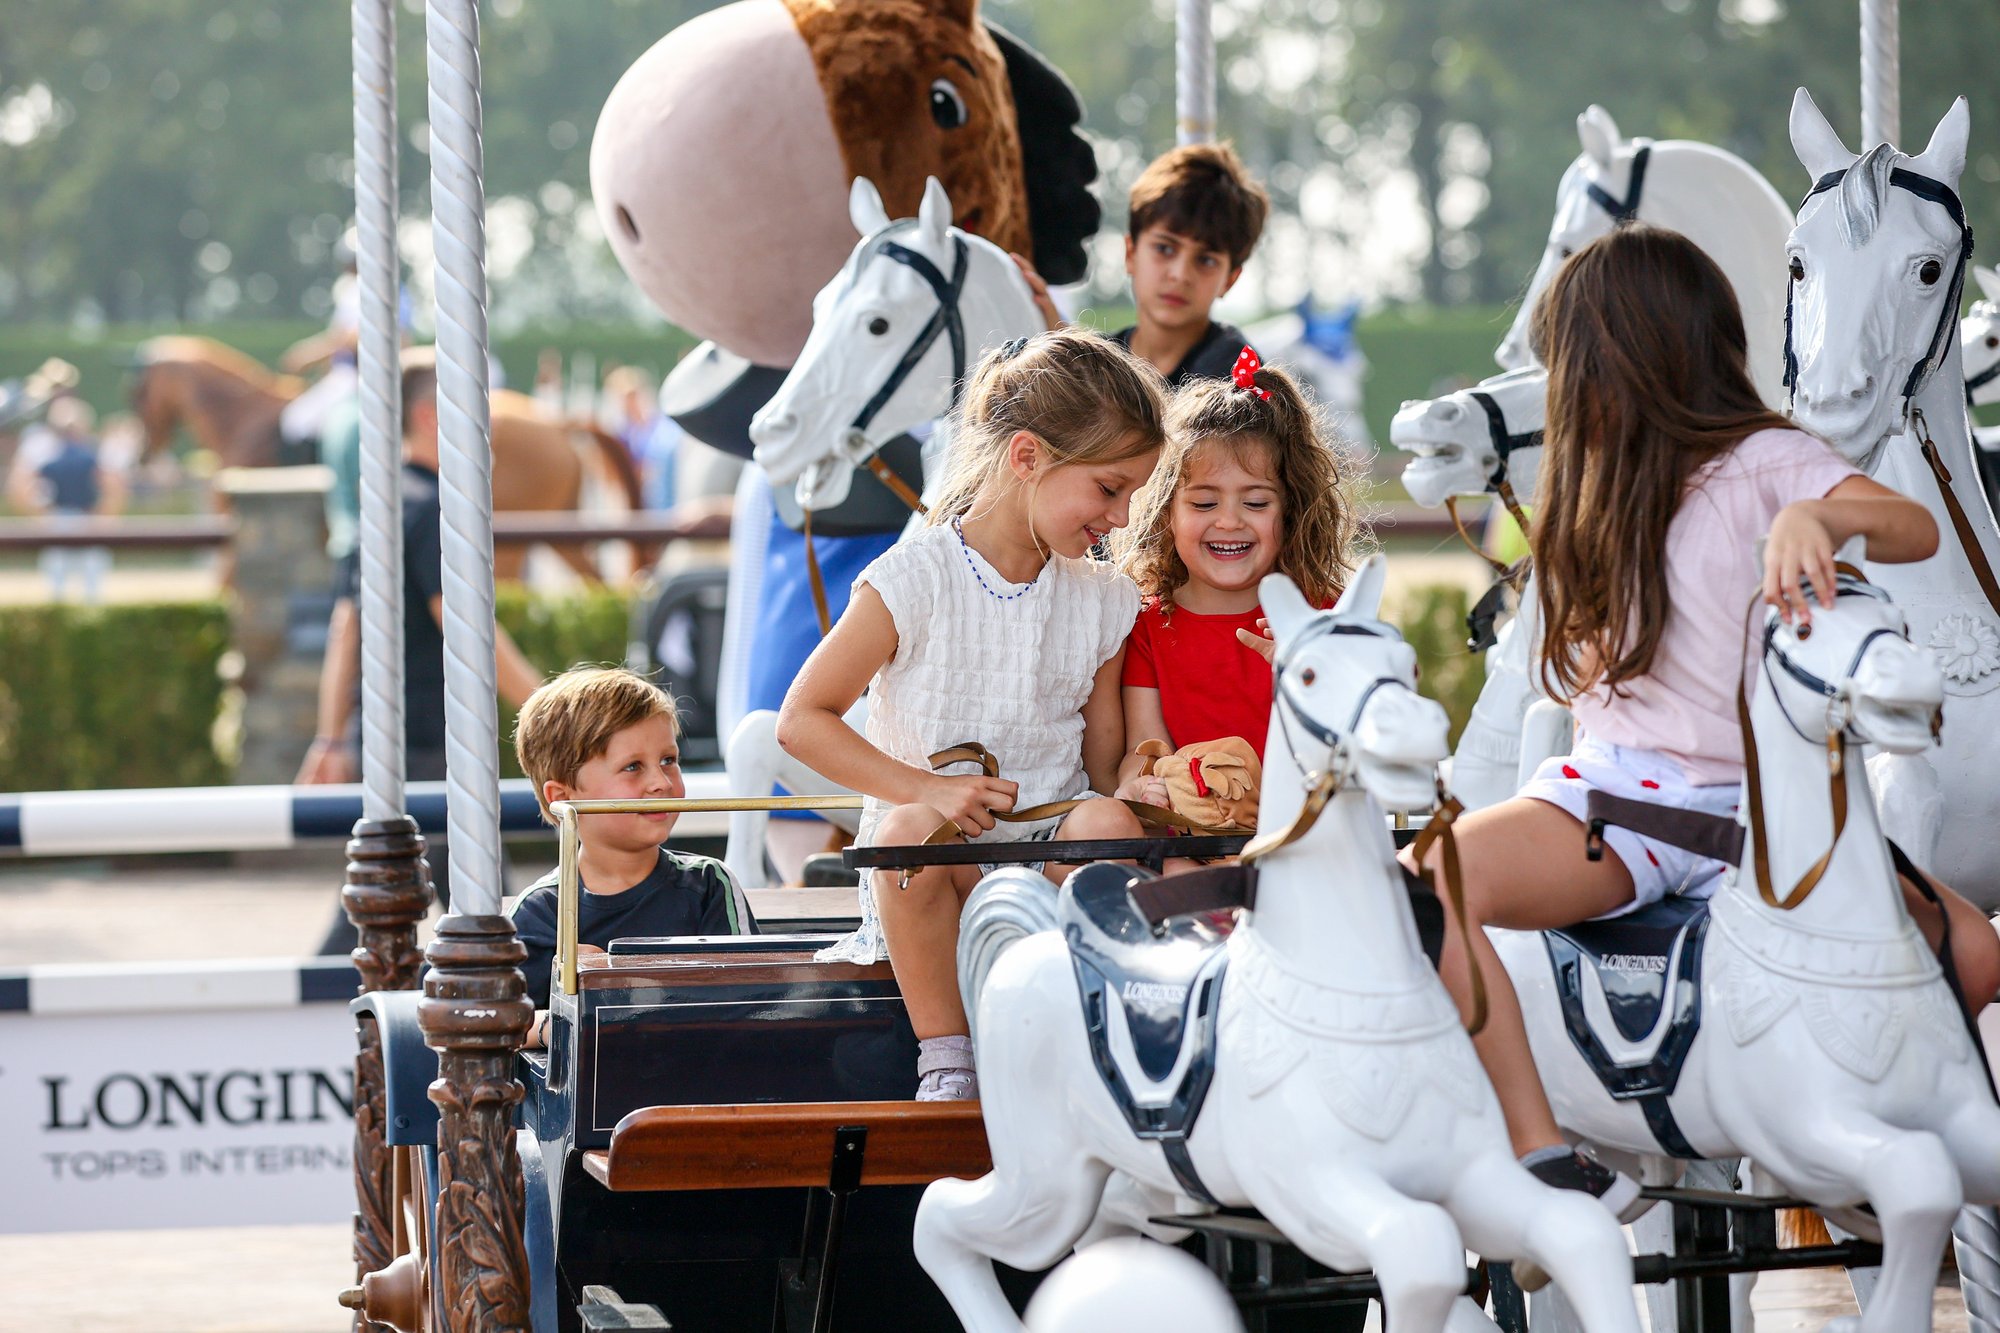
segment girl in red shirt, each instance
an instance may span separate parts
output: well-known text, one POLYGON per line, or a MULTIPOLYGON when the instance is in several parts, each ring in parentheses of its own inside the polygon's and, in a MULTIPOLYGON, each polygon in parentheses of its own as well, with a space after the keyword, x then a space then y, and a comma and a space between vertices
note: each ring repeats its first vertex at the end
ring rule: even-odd
POLYGON ((1201 381, 1179 390, 1168 411, 1166 449, 1118 544, 1121 567, 1136 581, 1145 600, 1127 644, 1122 676, 1127 756, 1119 769, 1120 795, 1164 804, 1164 784, 1142 776, 1146 760, 1136 747, 1156 738, 1173 748, 1237 735, 1262 754, 1272 703, 1271 642, 1259 608, 1259 580, 1275 571, 1288 575, 1315 606, 1332 606, 1351 565, 1349 546, 1356 530, 1340 457, 1297 383, 1282 370, 1260 366, 1254 352, 1245 347, 1231 380, 1201 381))

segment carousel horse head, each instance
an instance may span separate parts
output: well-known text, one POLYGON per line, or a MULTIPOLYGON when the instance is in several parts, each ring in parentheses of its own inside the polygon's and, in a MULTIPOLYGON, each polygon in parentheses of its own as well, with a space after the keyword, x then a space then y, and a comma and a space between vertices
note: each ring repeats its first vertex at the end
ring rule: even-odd
POLYGON ((1447 716, 1441 705, 1416 693, 1417 656, 1394 627, 1378 619, 1386 572, 1386 559, 1377 552, 1356 570, 1333 609, 1313 609, 1292 581, 1282 574, 1267 575, 1259 585, 1261 603, 1276 642, 1274 719, 1294 762, 1304 773, 1331 772, 1354 781, 1388 810, 1428 809, 1436 798, 1437 764, 1450 753, 1447 716))
POLYGON ((1869 464, 1885 440, 1905 429, 1914 400, 1957 355, 1953 334, 1971 249, 1971 233, 1955 188, 1966 161, 1970 114, 1962 97, 1945 113, 1923 153, 1912 157, 1882 143, 1860 156, 1850 153, 1803 88, 1795 95, 1790 124, 1793 146, 1813 181, 1787 245, 1791 297, 1786 369, 1793 392, 1793 418, 1859 465, 1869 464))
POLYGON ((1768 403, 1781 403, 1780 321, 1785 295, 1782 275, 1769 262, 1790 226, 1790 208, 1758 171, 1731 153, 1700 142, 1623 137, 1609 113, 1593 104, 1576 120, 1582 152, 1565 172, 1558 189, 1556 210, 1546 247, 1511 328, 1494 355, 1503 368, 1514 369, 1535 363, 1528 330, 1536 300, 1569 254, 1624 222, 1636 220, 1683 233, 1709 255, 1730 279, 1741 307, 1748 338, 1751 376, 1768 403))
POLYGON ((1894 754, 1918 754, 1933 746, 1944 695, 1944 676, 1932 655, 1909 642, 1906 618, 1883 590, 1869 583, 1859 571, 1865 543, 1858 537, 1841 549, 1835 606, 1826 609, 1814 601, 1810 626, 1787 625, 1772 608, 1764 613, 1760 697, 1767 693, 1800 738, 1819 746, 1843 730, 1846 739, 1894 754))
POLYGON ((1073 88, 1034 51, 980 19, 977 0, 739 0, 698 16, 667 34, 625 73, 606 101, 591 148, 591 184, 599 220, 621 265, 670 320, 752 363, 789 366, 811 331, 813 293, 838 271, 855 238, 847 205, 849 182, 860 176, 875 182, 891 216, 914 215, 928 177, 944 182, 963 228, 1030 257, 1052 282, 1077 281, 1100 214, 1088 188, 1095 175, 1094 153, 1075 128, 1082 113, 1073 88))
POLYGON ((1975 302, 1960 326, 1960 344, 1964 367, 1968 408, 2000 401, 2000 271, 1977 264, 1972 272, 1983 298, 1975 302))
POLYGON ((873 183, 857 177, 850 194, 851 221, 863 238, 841 270, 814 299, 812 332, 782 385, 750 423, 756 458, 775 486, 797 484, 801 506, 824 509, 845 499, 853 468, 893 437, 948 412, 958 385, 986 347, 1040 331, 1044 324, 1020 270, 998 246, 953 226, 953 204, 938 179, 928 181, 916 217, 892 222, 873 183))
POLYGON ((1403 470, 1403 483, 1414 502, 1433 509, 1454 496, 1480 494, 1507 480, 1522 504, 1532 503, 1546 413, 1546 373, 1538 367, 1525 367, 1435 399, 1406 402, 1391 422, 1390 442, 1414 456, 1403 470))

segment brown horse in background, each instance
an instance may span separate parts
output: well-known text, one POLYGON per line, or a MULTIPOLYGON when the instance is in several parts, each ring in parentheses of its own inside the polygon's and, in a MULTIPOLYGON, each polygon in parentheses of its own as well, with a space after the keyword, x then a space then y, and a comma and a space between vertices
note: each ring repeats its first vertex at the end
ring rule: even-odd
MULTIPOLYGON (((147 458, 167 447, 182 427, 223 466, 269 466, 279 461, 278 418, 284 406, 305 389, 305 380, 272 372, 248 356, 209 338, 167 335, 141 344, 131 402, 145 429, 147 458)), ((573 441, 579 435, 590 437, 631 510, 643 509, 638 473, 623 442, 589 422, 556 420, 526 395, 499 389, 491 395, 492 486, 494 512, 576 511, 581 498, 585 460, 573 441)), ((522 546, 497 547, 494 573, 501 579, 519 579, 526 552, 522 546)), ((587 578, 597 577, 581 548, 563 547, 557 553, 587 578)))

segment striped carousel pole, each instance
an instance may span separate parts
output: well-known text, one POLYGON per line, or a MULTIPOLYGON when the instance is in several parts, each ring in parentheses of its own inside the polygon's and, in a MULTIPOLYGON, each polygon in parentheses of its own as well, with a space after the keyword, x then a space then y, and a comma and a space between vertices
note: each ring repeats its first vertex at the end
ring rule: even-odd
MULTIPOLYGON (((357 261, 360 301, 357 358, 360 405, 360 533, 358 541, 363 802, 360 819, 352 826, 342 901, 359 939, 352 955, 363 991, 411 989, 417 983, 417 925, 426 914, 431 896, 418 825, 406 810, 404 767, 399 321, 397 93, 394 0, 352 0, 357 261)), ((379 1029, 371 1017, 362 1018, 356 1031, 354 1168, 356 1188, 353 1249, 358 1278, 383 1270, 395 1256, 395 1187, 393 1153, 385 1143, 384 1069, 379 1029)), ((356 1312, 355 1327, 368 1333, 387 1328, 356 1312)))
POLYGON ((1899 0, 1861 0, 1860 55, 1862 110, 1861 145, 1863 151, 1879 143, 1900 144, 1899 0))
POLYGON ((1176 11, 1176 87, 1177 143, 1182 145, 1211 141, 1216 135, 1216 107, 1215 52, 1211 21, 1212 0, 1178 0, 1176 11))
POLYGON ((518 967, 526 957, 509 918, 501 914, 500 790, 498 758, 480 75, 477 0, 428 0, 426 12, 433 240, 436 257, 438 417, 441 493, 446 745, 452 912, 438 924, 419 1018, 428 1044, 440 1054, 439 1078, 429 1093, 440 1108, 436 1245, 443 1308, 453 1332, 529 1329, 530 1301, 523 1233, 523 1178, 510 1121, 523 1093, 511 1066, 533 1014, 518 967))

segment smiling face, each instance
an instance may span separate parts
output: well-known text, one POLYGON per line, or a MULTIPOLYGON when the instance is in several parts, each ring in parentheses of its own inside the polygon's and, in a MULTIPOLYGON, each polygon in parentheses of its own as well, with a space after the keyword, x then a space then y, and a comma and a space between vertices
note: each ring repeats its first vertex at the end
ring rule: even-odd
POLYGON ((1142 319, 1155 328, 1179 332, 1206 328, 1213 304, 1232 287, 1242 271, 1229 254, 1158 224, 1146 228, 1135 238, 1126 238, 1126 268, 1133 285, 1134 299, 1142 319))
POLYGON ((1246 610, 1255 605, 1258 582, 1278 566, 1284 532, 1281 496, 1270 447, 1258 440, 1213 440, 1197 445, 1184 465, 1183 478, 1173 500, 1170 518, 1176 550, 1189 573, 1189 581, 1176 595, 1176 602, 1201 615, 1246 610), (1214 606, 1203 593, 1222 595, 1214 606))
POLYGON ((1128 524, 1133 494, 1150 476, 1160 454, 1156 448, 1118 461, 1099 463, 1050 464, 1051 453, 1045 445, 1024 432, 1016 438, 1012 459, 1017 476, 1028 489, 1026 510, 1033 535, 1041 546, 1065 557, 1081 558, 1111 533, 1128 524), (1031 467, 1022 466, 1031 456, 1034 461, 1031 467))
MULTIPOLYGON (((570 783, 550 780, 544 784, 545 800, 668 799, 685 796, 676 723, 671 715, 654 715, 614 733, 603 752, 583 762, 570 783)), ((584 843, 618 851, 638 851, 665 842, 677 818, 671 813, 648 814, 602 814, 585 817, 582 826, 584 843)))

